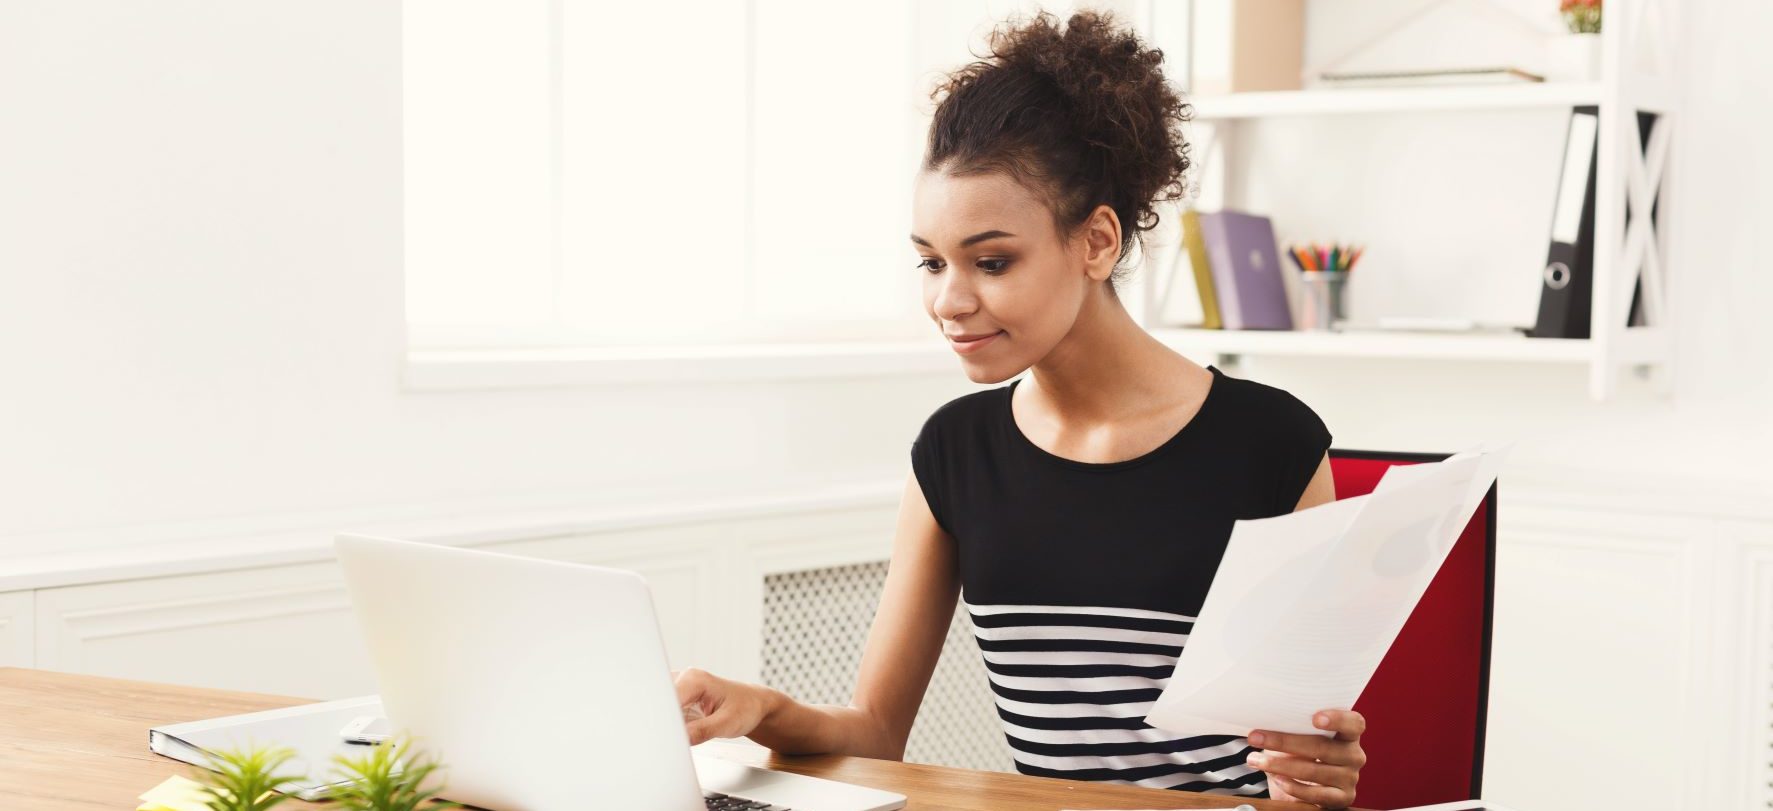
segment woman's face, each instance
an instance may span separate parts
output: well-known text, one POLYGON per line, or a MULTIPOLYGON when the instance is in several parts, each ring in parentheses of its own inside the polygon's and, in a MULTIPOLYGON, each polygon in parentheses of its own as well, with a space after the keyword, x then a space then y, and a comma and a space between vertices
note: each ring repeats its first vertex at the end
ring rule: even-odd
POLYGON ((1039 362, 1069 333, 1089 295, 1106 295, 1104 282, 1113 265, 1093 256, 1085 240, 1061 240, 1045 203, 1003 173, 955 177, 942 172, 920 172, 914 191, 912 245, 922 258, 924 308, 959 356, 970 380, 989 384, 1006 380, 1039 362))

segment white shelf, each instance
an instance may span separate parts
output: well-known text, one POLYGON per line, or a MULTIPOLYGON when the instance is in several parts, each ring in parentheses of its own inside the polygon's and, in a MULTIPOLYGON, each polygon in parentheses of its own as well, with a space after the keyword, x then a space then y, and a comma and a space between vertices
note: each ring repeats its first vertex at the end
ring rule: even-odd
MULTIPOLYGON (((1599 78, 1589 81, 1462 83, 1353 87, 1318 84, 1305 90, 1194 95, 1185 97, 1201 129, 1199 162, 1214 164, 1215 182, 1225 188, 1221 204, 1235 209, 1244 202, 1236 175, 1270 156, 1239 153, 1265 133, 1241 122, 1280 118, 1303 119, 1496 111, 1539 111, 1554 117, 1574 107, 1599 107, 1597 182, 1592 190, 1595 218, 1590 315, 1597 329, 1593 338, 1577 340, 1539 339, 1520 335, 1375 332, 1309 333, 1152 328, 1152 333, 1182 352, 1212 356, 1262 355, 1362 359, 1414 359, 1562 365, 1587 376, 1591 398, 1604 401, 1617 390, 1621 372, 1630 367, 1663 395, 1672 391, 1673 323, 1667 297, 1668 233, 1647 215, 1657 205, 1667 223, 1673 131, 1682 89, 1678 41, 1666 32, 1679 29, 1680 0, 1617 0, 1608 4, 1607 25, 1599 37, 1599 78), (1622 328, 1633 283, 1642 283, 1644 319, 1655 326, 1622 328), (1639 131, 1639 112, 1659 113, 1646 138, 1639 131)), ((1326 64, 1342 64, 1357 54, 1387 48, 1415 18, 1404 15, 1394 25, 1326 64)), ((1147 301, 1160 303, 1168 282, 1151 273, 1147 301)), ((1148 325, 1162 307, 1148 305, 1142 316, 1148 325)))
POLYGON ((1217 120, 1264 117, 1359 113, 1541 108, 1600 104, 1603 86, 1598 82, 1550 82, 1513 84, 1348 88, 1331 88, 1295 91, 1249 92, 1213 96, 1196 96, 1187 100, 1193 105, 1195 120, 1217 120))
MULTIPOLYGON (((1538 338, 1506 334, 1461 334, 1379 331, 1326 332, 1160 328, 1150 332, 1172 348, 1187 354, 1305 356, 1357 358, 1432 359, 1581 364, 1595 361, 1597 351, 1593 340, 1538 338)), ((1628 330, 1634 340, 1622 341, 1614 354, 1627 363, 1648 363, 1660 360, 1665 345, 1650 330, 1628 330)))

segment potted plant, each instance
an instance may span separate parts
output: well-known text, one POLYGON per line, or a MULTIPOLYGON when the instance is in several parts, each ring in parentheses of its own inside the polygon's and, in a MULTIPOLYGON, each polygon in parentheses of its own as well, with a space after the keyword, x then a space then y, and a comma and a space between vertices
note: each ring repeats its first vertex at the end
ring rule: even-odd
POLYGON ((1602 0, 1560 0, 1559 12, 1569 32, 1551 39, 1547 76, 1553 79, 1567 81, 1591 81, 1600 78, 1601 48, 1602 0))
MULTIPOLYGON (((334 768, 342 784, 331 795, 340 811, 440 811, 462 807, 458 804, 435 799, 442 782, 429 779, 444 767, 435 758, 414 751, 408 738, 401 736, 389 743, 376 746, 360 757, 334 757, 334 768)), ((280 790, 301 779, 296 775, 277 775, 277 771, 297 755, 287 747, 249 747, 207 754, 210 771, 199 770, 197 779, 209 811, 267 811, 291 798, 280 790)))
POLYGON ((410 739, 401 735, 390 742, 376 746, 363 756, 354 758, 339 756, 334 759, 337 773, 344 782, 332 795, 341 811, 436 811, 462 807, 456 803, 433 799, 442 787, 441 781, 430 781, 431 776, 442 768, 442 764, 430 756, 412 751, 410 739))
POLYGON ((242 750, 230 750, 206 754, 210 767, 210 771, 200 771, 197 778, 208 807, 213 811, 266 811, 290 798, 279 790, 299 779, 298 775, 276 775, 278 769, 295 757, 295 751, 282 747, 250 747, 242 750))

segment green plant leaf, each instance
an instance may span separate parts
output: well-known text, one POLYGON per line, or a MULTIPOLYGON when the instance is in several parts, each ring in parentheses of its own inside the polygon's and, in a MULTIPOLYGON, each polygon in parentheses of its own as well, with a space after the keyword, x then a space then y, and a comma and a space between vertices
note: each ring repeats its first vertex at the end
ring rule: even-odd
POLYGON ((296 756, 295 751, 286 747, 265 747, 249 745, 243 748, 203 753, 211 770, 199 772, 194 778, 201 784, 207 807, 214 811, 265 811, 289 799, 281 790, 300 781, 301 775, 277 774, 278 769, 296 756))
POLYGON ((425 789, 427 779, 443 768, 441 762, 426 754, 414 751, 411 739, 403 735, 377 747, 360 757, 334 757, 335 771, 345 783, 332 793, 340 811, 416 811, 421 808, 431 811, 462 807, 456 803, 434 799, 442 785, 425 789))

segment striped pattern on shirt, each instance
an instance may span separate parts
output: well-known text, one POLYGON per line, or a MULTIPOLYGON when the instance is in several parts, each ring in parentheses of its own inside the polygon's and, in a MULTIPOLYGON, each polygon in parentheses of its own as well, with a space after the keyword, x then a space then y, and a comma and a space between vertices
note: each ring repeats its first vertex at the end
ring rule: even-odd
POLYGON ((1267 789, 1266 774, 1245 764, 1252 751, 1245 738, 1220 735, 1178 738, 1143 721, 1167 683, 1196 618, 1190 616, 1143 609, 1086 606, 976 605, 963 601, 974 626, 1009 747, 1020 773, 1042 776, 1126 783, 1147 787, 1244 796, 1262 795, 1267 789))

